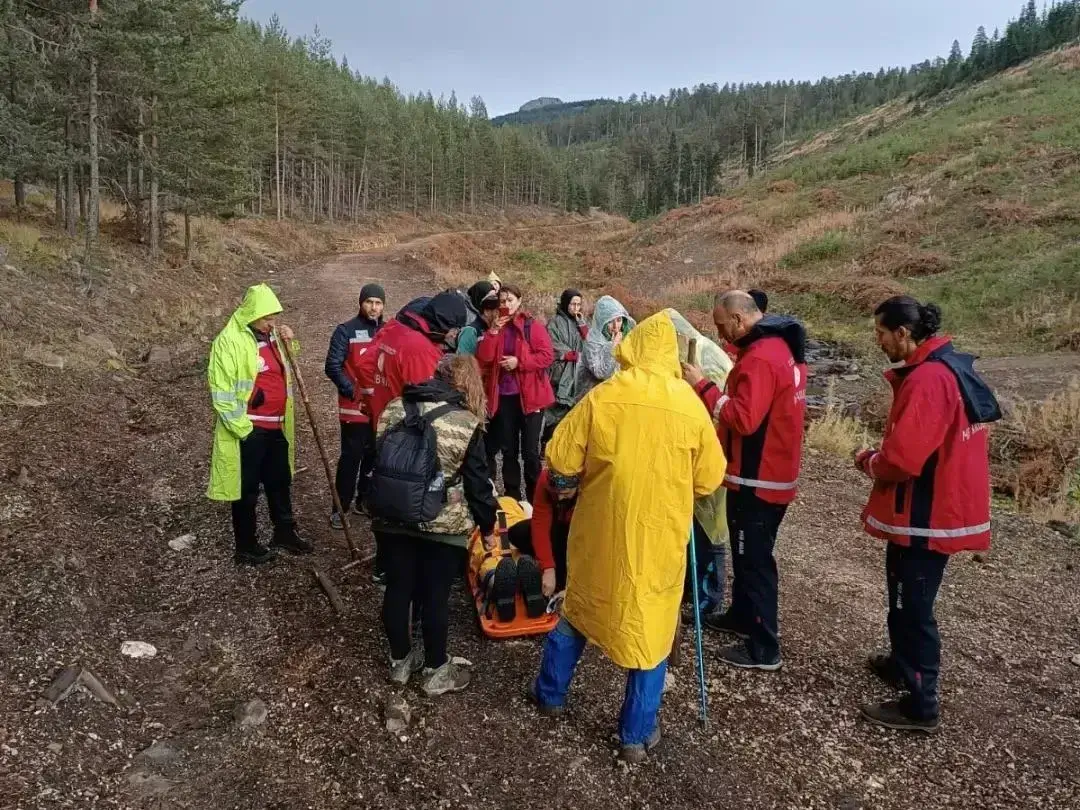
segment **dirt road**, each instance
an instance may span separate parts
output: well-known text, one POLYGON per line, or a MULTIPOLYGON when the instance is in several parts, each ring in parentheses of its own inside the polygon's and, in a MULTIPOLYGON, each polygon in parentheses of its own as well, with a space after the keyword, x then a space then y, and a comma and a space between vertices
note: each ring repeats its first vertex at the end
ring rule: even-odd
MULTIPOLYGON (((521 696, 539 661, 539 642, 483 643, 460 590, 454 596, 450 650, 475 662, 475 680, 468 692, 433 702, 409 691, 414 723, 400 739, 383 729, 386 654, 379 623, 380 593, 361 570, 339 571, 348 558, 341 536, 330 532, 325 481, 308 430, 300 431, 302 473, 295 484, 300 525, 319 547, 314 561, 335 577, 350 612, 338 620, 314 583, 306 560, 286 559, 263 571, 238 570, 232 565, 227 512, 202 498, 210 429, 198 353, 181 357, 157 380, 116 378, 107 395, 85 397, 6 427, 1 436, 28 476, 5 480, 0 576, 0 807, 317 808, 361 807, 894 808, 1077 807, 1080 800, 1080 667, 1069 662, 1080 650, 1080 552, 1074 542, 1016 517, 998 515, 994 551, 985 559, 955 559, 947 573, 939 610, 944 640, 944 729, 932 740, 876 731, 857 720, 857 704, 888 694, 864 672, 863 661, 884 639, 883 550, 857 529, 866 484, 855 474, 819 456, 808 459, 804 492, 784 525, 780 541, 784 670, 774 675, 735 673, 713 662, 722 637, 705 638, 712 724, 707 732, 697 726, 691 633, 661 715, 666 739, 650 764, 629 771, 614 762, 612 737, 623 688, 622 674, 593 650, 585 654, 566 721, 538 719, 521 696), (121 711, 76 693, 53 709, 35 703, 57 671, 80 661, 122 696, 121 711), (264 724, 238 728, 233 708, 257 697, 269 710, 264 724), (119 653, 127 639, 155 644, 155 658, 133 660, 119 653), (175 552, 167 542, 191 532, 193 549, 175 552)), ((360 284, 376 279, 386 287, 392 309, 430 288, 429 279, 377 252, 343 257, 275 277, 303 346, 302 364, 332 448, 337 439, 332 388, 321 375, 323 351, 334 324, 350 316, 360 284)))

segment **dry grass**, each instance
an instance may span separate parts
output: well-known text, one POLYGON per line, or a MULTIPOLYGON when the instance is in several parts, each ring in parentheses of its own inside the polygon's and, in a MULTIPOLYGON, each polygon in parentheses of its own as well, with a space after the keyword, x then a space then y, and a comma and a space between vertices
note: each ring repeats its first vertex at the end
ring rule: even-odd
POLYGON ((24 254, 32 253, 38 246, 42 237, 41 230, 30 224, 8 221, 0 221, 0 245, 24 254))
POLYGON ((841 404, 835 394, 835 380, 830 380, 826 396, 826 408, 822 415, 810 422, 806 430, 805 443, 808 448, 841 458, 850 458, 857 449, 868 444, 868 437, 866 429, 857 419, 844 414, 841 404))
POLYGON ((1075 380, 1069 389, 1052 396, 1042 402, 1022 402, 1016 405, 992 435, 991 452, 996 486, 1014 496, 1021 508, 1037 514, 1051 513, 1070 515, 1070 519, 1080 519, 1080 380, 1075 380))
POLYGON ((831 211, 821 213, 800 222, 796 225, 779 233, 766 242, 746 252, 744 261, 751 266, 762 267, 775 266, 778 261, 796 249, 799 245, 818 238, 831 231, 843 231, 852 228, 857 220, 853 211, 831 211))
POLYGON ((791 180, 778 180, 769 183, 768 188, 769 192, 779 194, 790 194, 796 192, 798 189, 798 184, 791 180))
POLYGON ((860 258, 859 266, 869 274, 899 278, 910 278, 934 275, 947 271, 951 264, 949 258, 941 254, 917 249, 898 243, 883 243, 876 246, 860 258))
POLYGON ((981 204, 979 209, 987 224, 993 227, 1004 227, 1030 223, 1036 219, 1038 214, 1032 206, 1022 202, 1010 200, 996 200, 992 202, 981 204))
POLYGON ((717 231, 717 235, 728 241, 747 244, 759 244, 766 241, 766 228, 755 218, 748 215, 735 215, 723 221, 717 231))

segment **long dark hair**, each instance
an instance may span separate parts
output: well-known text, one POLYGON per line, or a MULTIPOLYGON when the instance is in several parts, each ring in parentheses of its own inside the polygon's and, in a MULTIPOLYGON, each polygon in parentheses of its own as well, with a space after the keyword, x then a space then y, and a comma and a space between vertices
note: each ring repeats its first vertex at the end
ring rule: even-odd
POLYGON ((874 313, 880 324, 891 331, 904 327, 908 329, 916 343, 920 343, 937 334, 941 326, 942 313, 939 307, 932 303, 922 304, 911 296, 894 296, 878 306, 874 313))

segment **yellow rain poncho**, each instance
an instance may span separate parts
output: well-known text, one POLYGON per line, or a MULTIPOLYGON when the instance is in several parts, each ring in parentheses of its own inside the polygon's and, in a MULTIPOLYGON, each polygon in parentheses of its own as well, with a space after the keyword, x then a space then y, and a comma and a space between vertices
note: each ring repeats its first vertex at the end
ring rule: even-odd
MULTIPOLYGON (((253 321, 282 312, 282 308, 276 296, 269 286, 262 284, 248 288, 242 303, 212 343, 207 376, 215 419, 208 499, 220 501, 235 501, 241 497, 241 465, 240 442, 254 429, 247 415, 247 404, 253 392, 259 365, 257 341, 249 326, 253 321)), ((283 430, 290 446, 290 468, 295 473, 294 408, 292 373, 286 361, 288 396, 283 430)), ((296 351, 295 343, 289 346, 296 351)))
POLYGON ((565 475, 581 475, 581 486, 568 541, 568 581, 563 613, 570 623, 622 668, 647 670, 658 666, 671 652, 684 582, 688 543, 695 498, 711 494, 722 485, 726 463, 707 410, 691 387, 681 377, 676 330, 669 315, 663 312, 640 323, 621 344, 616 355, 622 370, 590 392, 564 419, 546 448, 549 467, 565 475))

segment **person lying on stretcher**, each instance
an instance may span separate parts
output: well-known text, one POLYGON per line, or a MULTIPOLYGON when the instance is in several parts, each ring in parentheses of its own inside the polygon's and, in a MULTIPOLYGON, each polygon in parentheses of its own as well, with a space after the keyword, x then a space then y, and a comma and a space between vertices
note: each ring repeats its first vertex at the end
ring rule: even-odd
POLYGON ((485 594, 487 603, 501 622, 512 622, 516 617, 515 595, 521 591, 528 618, 537 618, 562 601, 559 597, 566 585, 566 543, 577 494, 577 479, 553 475, 544 469, 538 479, 533 506, 506 497, 499 498, 500 514, 499 530, 489 548, 479 541, 472 547, 470 563, 485 594))

